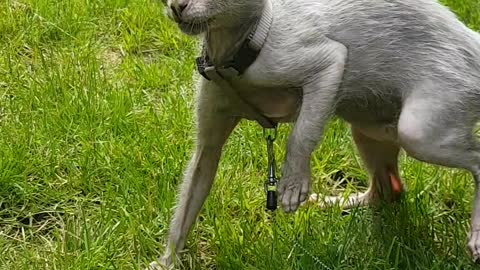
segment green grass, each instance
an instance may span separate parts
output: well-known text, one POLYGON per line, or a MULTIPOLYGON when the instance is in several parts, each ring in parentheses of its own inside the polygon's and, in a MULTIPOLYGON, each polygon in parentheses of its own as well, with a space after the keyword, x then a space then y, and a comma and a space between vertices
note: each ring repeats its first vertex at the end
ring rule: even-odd
MULTIPOLYGON (((0 1, 0 269, 137 269, 161 254, 178 185, 193 145, 193 84, 191 78, 197 41, 183 36, 165 17, 159 0, 20 0, 0 1)), ((303 208, 294 215, 277 214, 278 224, 332 269, 474 269, 465 248, 474 184, 467 173, 422 164, 402 156, 402 174, 409 191, 401 205, 387 206, 382 210, 358 209, 345 216, 340 209, 303 208)), ((266 160, 261 131, 254 123, 242 122, 228 142, 219 170, 216 183, 191 234, 182 258, 187 269, 315 269, 313 260, 275 233, 264 210, 263 184, 266 160)), ((323 142, 312 161, 314 180, 313 191, 331 193, 343 189, 351 191, 368 185, 367 177, 360 165, 345 124, 335 121, 330 126, 323 142), (355 180, 333 179, 339 171, 355 180)), ((472 28, 480 31, 480 3, 476 0, 447 0, 447 4, 472 28)), ((280 128, 277 151, 283 158, 288 125, 280 128)))

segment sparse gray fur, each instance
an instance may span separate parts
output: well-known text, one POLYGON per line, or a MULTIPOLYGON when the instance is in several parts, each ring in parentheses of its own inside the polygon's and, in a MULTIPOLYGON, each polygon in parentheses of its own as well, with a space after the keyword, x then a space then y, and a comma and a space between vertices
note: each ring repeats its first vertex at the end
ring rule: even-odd
MULTIPOLYGON (((320 204, 345 203, 345 207, 366 205, 377 200, 394 200, 402 189, 398 171, 398 153, 402 148, 411 156, 421 161, 471 171, 476 184, 476 189, 468 245, 474 260, 480 260, 480 146, 473 134, 473 128, 480 115, 480 35, 469 29, 456 18, 454 14, 435 0, 173 0, 167 0, 169 13, 183 32, 193 35, 202 34, 206 40, 208 53, 215 64, 220 64, 234 53, 251 30, 267 1, 272 1, 274 18, 268 37, 257 59, 243 75, 232 80, 231 84, 241 95, 265 115, 279 122, 294 122, 287 146, 287 151, 279 187, 280 201, 285 212, 294 212, 307 197, 310 181, 310 156, 320 140, 326 123, 335 115, 351 123, 353 136, 363 162, 371 177, 370 189, 364 194, 355 194, 345 202, 339 197, 324 198, 320 204)), ((186 171, 171 226, 164 256, 149 266, 154 269, 170 266, 178 253, 184 246, 189 231, 211 188, 224 143, 241 118, 251 119, 234 100, 228 96, 213 82, 200 78, 196 107, 197 127, 196 149, 186 171)), ((319 195, 313 194, 309 198, 316 201, 319 195)))

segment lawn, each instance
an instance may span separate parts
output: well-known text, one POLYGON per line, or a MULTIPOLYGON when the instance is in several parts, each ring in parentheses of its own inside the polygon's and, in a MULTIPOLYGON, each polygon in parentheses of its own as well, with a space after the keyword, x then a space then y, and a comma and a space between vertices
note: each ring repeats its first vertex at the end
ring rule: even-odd
MULTIPOLYGON (((194 94, 192 76, 198 41, 182 35, 164 15, 160 0, 2 0, 0 4, 0 269, 139 269, 162 253, 177 188, 193 146, 194 128, 192 111, 194 94)), ((409 190, 402 203, 378 210, 358 209, 345 213, 335 207, 324 210, 305 206, 293 215, 277 214, 278 225, 331 269, 474 269, 465 248, 473 191, 473 181, 466 172, 425 165, 402 155, 401 173, 409 190)), ((227 143, 212 193, 191 233, 182 259, 186 269, 313 269, 317 267, 311 257, 287 241, 272 226, 264 209, 263 183, 265 179, 266 158, 261 129, 255 123, 243 121, 227 143)), ((344 123, 333 120, 312 161, 313 191, 331 194, 346 191, 364 190, 368 183, 344 123)), ((447 4, 473 29, 480 30, 480 2, 476 0, 445 0, 447 4)), ((282 124, 276 150, 280 161, 284 155, 284 147, 290 126, 282 124)))

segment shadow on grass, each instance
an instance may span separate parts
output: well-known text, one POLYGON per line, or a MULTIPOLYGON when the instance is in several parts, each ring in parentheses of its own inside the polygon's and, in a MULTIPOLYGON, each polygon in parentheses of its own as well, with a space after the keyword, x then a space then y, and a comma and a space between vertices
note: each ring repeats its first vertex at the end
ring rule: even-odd
MULTIPOLYGON (((429 194, 422 198, 404 198, 399 202, 391 204, 381 204, 375 207, 361 208, 344 211, 337 207, 323 210, 313 207, 302 209, 294 215, 286 215, 278 211, 276 226, 280 226, 288 236, 295 239, 312 254, 331 269, 480 269, 472 264, 465 247, 466 241, 466 227, 458 225, 458 221, 451 218, 451 213, 443 216, 431 210, 431 205, 427 204, 429 194)), ((265 224, 248 224, 257 229, 255 235, 247 235, 239 231, 234 231, 230 228, 230 234, 237 234, 236 238, 225 235, 223 229, 218 228, 217 235, 222 234, 223 241, 215 243, 216 262, 208 269, 324 269, 300 248, 289 241, 278 228, 274 228, 272 223, 266 220, 265 224), (243 242, 239 243, 236 239, 240 236, 243 242)))

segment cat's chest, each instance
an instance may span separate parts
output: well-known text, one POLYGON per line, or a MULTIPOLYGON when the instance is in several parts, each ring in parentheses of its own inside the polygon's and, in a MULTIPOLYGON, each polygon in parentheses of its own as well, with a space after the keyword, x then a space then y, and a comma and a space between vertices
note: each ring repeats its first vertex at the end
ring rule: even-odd
POLYGON ((288 122, 293 121, 296 116, 301 105, 302 96, 301 93, 301 89, 297 88, 271 87, 261 86, 249 84, 236 81, 238 82, 231 82, 233 87, 245 101, 254 107, 265 116, 274 120, 281 122, 288 122))

